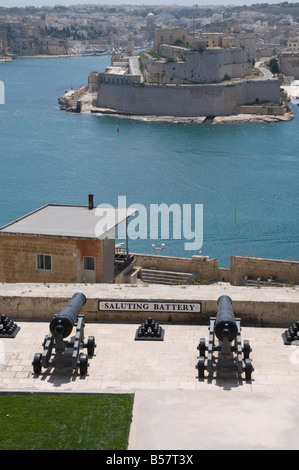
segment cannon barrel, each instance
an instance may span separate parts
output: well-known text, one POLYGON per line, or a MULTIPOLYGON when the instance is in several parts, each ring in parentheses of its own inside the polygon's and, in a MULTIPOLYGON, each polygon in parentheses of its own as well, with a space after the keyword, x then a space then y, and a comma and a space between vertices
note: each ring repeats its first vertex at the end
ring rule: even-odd
POLYGON ((217 337, 222 342, 224 338, 228 338, 229 341, 233 341, 236 337, 238 333, 238 329, 234 314, 232 308, 232 299, 228 296, 224 295, 219 297, 217 302, 218 306, 218 310, 215 322, 215 333, 217 337))
POLYGON ((62 333, 64 339, 65 338, 70 335, 75 324, 77 320, 78 315, 82 307, 86 302, 86 298, 84 294, 80 293, 75 293, 69 303, 57 314, 52 318, 50 325, 50 330, 53 336, 56 337, 58 333, 62 333))

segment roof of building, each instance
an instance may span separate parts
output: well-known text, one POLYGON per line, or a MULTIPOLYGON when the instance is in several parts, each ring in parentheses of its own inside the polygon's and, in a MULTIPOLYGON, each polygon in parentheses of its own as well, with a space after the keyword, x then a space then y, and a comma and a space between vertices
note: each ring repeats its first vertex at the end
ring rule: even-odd
POLYGON ((91 238, 95 239, 107 237, 110 230, 113 233, 114 228, 128 218, 136 213, 137 209, 117 208, 107 207, 103 208, 99 206, 90 210, 87 206, 61 205, 48 204, 23 217, 12 222, 0 228, 0 233, 40 235, 58 237, 91 238))

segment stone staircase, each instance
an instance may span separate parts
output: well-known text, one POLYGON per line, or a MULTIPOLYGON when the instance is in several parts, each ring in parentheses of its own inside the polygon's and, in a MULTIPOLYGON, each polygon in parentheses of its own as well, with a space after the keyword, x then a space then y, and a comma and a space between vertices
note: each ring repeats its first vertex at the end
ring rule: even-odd
POLYGON ((143 282, 148 283, 152 283, 169 285, 184 284, 193 284, 193 280, 196 280, 196 275, 192 273, 180 272, 172 271, 168 271, 152 268, 142 268, 140 272, 140 277, 143 282))

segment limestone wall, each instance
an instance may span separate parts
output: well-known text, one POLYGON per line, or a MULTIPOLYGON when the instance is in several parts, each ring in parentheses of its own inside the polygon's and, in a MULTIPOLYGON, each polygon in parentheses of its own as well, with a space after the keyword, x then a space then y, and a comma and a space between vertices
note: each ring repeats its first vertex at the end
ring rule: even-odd
POLYGON ((287 111, 286 106, 282 106, 256 105, 250 105, 252 106, 247 105, 243 105, 238 107, 238 113, 243 114, 267 115, 276 115, 274 116, 284 115, 287 111))
POLYGON ((244 284, 244 278, 246 277, 255 279, 260 278, 265 280, 272 279, 273 282, 278 281, 290 284, 299 284, 299 261, 280 260, 241 256, 232 256, 230 264, 231 278, 231 282, 236 285, 244 284))
POLYGON ((127 85, 121 82, 122 78, 119 78, 119 83, 111 83, 101 82, 96 107, 109 108, 124 114, 167 116, 222 116, 234 114, 237 106, 254 103, 256 100, 276 102, 280 102, 280 86, 278 80, 263 80, 259 79, 234 82, 225 82, 221 84, 179 85, 163 85, 141 84, 132 83, 127 85))
POLYGON ((42 39, 40 43, 41 45, 41 52, 42 54, 53 55, 64 55, 68 54, 68 46, 67 41, 63 39, 48 38, 46 39, 42 39))
POLYGON ((266 281, 270 280, 274 283, 279 282, 291 285, 295 284, 299 284, 299 261, 279 260, 242 256, 231 256, 230 261, 230 268, 219 268, 217 259, 210 259, 204 256, 193 256, 190 258, 172 257, 168 257, 161 255, 134 254, 135 258, 135 266, 147 268, 155 268, 163 270, 176 271, 195 273, 200 281, 221 281, 230 282, 235 285, 244 285, 246 282, 246 278, 256 281, 259 279, 266 281))
POLYGON ((294 77, 294 79, 299 79, 299 54, 297 53, 283 53, 285 54, 280 54, 279 59, 279 67, 281 72, 285 75, 294 77))
POLYGON ((154 59, 147 54, 141 54, 141 60, 143 64, 144 73, 148 80, 153 75, 164 72, 166 79, 165 83, 175 83, 178 81, 185 81, 193 83, 207 83, 220 82, 227 76, 234 78, 241 78, 252 73, 252 62, 248 50, 236 48, 228 49, 215 49, 200 51, 192 50, 192 51, 163 44, 160 48, 160 53, 172 58, 181 57, 184 61, 174 62, 170 62, 154 59))
MULTIPOLYGON (((267 287, 259 289, 252 287, 237 287, 221 283, 208 286, 166 286, 150 285, 122 286, 111 284, 90 285, 74 284, 61 285, 49 284, 0 284, 0 307, 1 311, 17 322, 21 320, 29 320, 50 322, 54 315, 58 313, 69 301, 75 292, 83 292, 88 300, 81 310, 85 317, 85 322, 134 322, 139 324, 150 316, 158 322, 208 323, 210 317, 217 313, 217 299, 222 295, 229 295, 233 303, 233 310, 236 317, 240 317, 243 324, 272 325, 289 326, 299 319, 299 312, 298 289, 267 287), (201 303, 200 312, 195 313, 181 309, 174 312, 164 307, 159 308, 154 312, 136 309, 133 303, 142 302, 169 303, 201 303), (99 301, 104 301, 110 304, 118 302, 118 308, 114 309, 99 310, 99 301), (121 302, 126 302, 127 308, 121 306, 121 302)), ((45 326, 45 334, 49 331, 45 326)))
POLYGON ((184 28, 173 28, 169 29, 164 29, 160 30, 156 29, 155 32, 154 45, 154 49, 159 52, 159 48, 161 44, 166 44, 173 45, 179 41, 183 43, 183 45, 186 41, 186 29, 184 28))
MULTIPOLYGON (((25 235, 5 234, 1 233, 0 256, 0 281, 9 283, 22 282, 84 282, 83 257, 88 256, 95 257, 96 277, 96 282, 112 282, 114 275, 113 270, 113 253, 110 257, 111 266, 109 270, 109 260, 105 259, 106 265, 105 274, 103 268, 103 240, 76 239, 55 237, 46 237, 25 235), (37 269, 37 254, 51 255, 52 259, 52 263, 51 270, 41 270, 37 269)), ((113 249, 109 246, 109 253, 113 249)))
POLYGON ((109 73, 101 72, 103 73, 98 73, 98 78, 99 84, 107 84, 126 85, 130 85, 135 84, 140 82, 140 75, 131 75, 123 74, 125 75, 109 73))
POLYGON ((97 72, 91 72, 88 77, 88 84, 89 92, 92 93, 98 92, 99 88, 99 73, 97 72))
POLYGON ((139 266, 145 268, 157 268, 163 270, 177 271, 180 272, 197 273, 197 278, 201 281, 211 281, 219 278, 218 265, 218 259, 210 259, 205 256, 199 256, 195 255, 190 258, 176 257, 169 257, 158 255, 134 254, 135 262, 135 266, 139 266))

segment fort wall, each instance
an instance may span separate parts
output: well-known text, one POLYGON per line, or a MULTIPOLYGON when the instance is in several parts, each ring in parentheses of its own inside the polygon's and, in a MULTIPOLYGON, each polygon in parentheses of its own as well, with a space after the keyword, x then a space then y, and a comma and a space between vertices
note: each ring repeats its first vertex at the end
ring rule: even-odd
POLYGON ((166 45, 160 45, 160 52, 161 54, 171 58, 174 61, 163 61, 154 59, 148 54, 141 54, 140 58, 143 64, 144 75, 147 80, 151 79, 157 81, 155 75, 163 72, 167 83, 180 83, 180 81, 187 81, 193 83, 207 83, 220 82, 227 76, 234 78, 241 78, 251 74, 252 68, 252 61, 249 53, 247 49, 234 48, 225 50, 218 48, 200 51, 196 50, 189 50, 182 48, 166 45), (175 61, 178 57, 182 61, 175 61))
POLYGON ((188 117, 197 116, 223 116, 236 113, 238 106, 258 102, 268 101, 276 103, 280 103, 280 85, 278 80, 265 80, 259 79, 234 82, 226 82, 219 84, 175 85, 168 85, 138 84, 133 76, 107 76, 110 74, 98 74, 99 88, 97 100, 94 104, 100 108, 108 108, 123 114, 140 115, 173 116, 184 116, 188 117))
POLYGON ((294 79, 298 80, 299 78, 299 54, 297 53, 291 53, 285 52, 287 53, 281 53, 279 56, 279 67, 281 72, 285 75, 294 77, 294 79))

